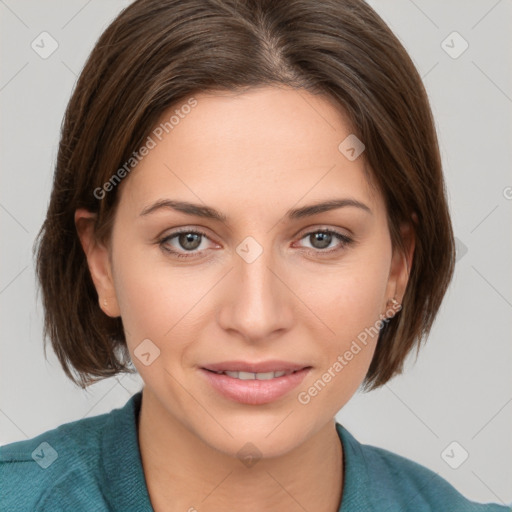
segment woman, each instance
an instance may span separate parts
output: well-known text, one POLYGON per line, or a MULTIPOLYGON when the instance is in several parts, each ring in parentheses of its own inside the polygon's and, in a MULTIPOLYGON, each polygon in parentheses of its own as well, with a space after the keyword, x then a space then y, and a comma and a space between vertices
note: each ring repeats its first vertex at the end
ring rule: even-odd
POLYGON ((401 371, 405 357, 429 332, 453 274, 454 244, 436 135, 426 94, 416 70, 399 41, 373 10, 360 0, 270 2, 261 0, 138 0, 123 11, 101 36, 83 69, 65 115, 51 200, 39 240, 37 266, 45 310, 45 330, 68 376, 81 387, 136 367, 146 385, 120 410, 70 423, 32 439, 0 448, 4 502, 9 510, 149 510, 162 511, 285 510, 334 511, 407 510, 506 511, 505 507, 472 503, 432 471, 388 451, 360 444, 334 417, 362 384, 366 390, 379 388, 401 371))

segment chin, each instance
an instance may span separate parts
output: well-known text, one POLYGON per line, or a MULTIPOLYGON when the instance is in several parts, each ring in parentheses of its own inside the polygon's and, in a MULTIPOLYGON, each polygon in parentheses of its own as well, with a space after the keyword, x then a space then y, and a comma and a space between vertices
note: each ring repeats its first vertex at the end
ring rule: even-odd
POLYGON ((267 414, 261 413, 233 415, 228 419, 225 414, 221 423, 222 427, 218 425, 214 428, 210 425, 200 424, 194 433, 204 441, 209 446, 231 457, 239 458, 246 455, 264 458, 278 457, 290 452, 308 440, 315 431, 317 426, 305 419, 301 422, 297 421, 299 417, 292 418, 298 411, 291 413, 293 407, 283 407, 282 411, 267 414))

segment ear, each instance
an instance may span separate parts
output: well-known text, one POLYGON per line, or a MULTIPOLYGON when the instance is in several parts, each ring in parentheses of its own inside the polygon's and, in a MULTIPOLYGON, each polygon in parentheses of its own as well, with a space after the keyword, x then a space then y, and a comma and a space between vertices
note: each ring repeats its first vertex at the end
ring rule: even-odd
MULTIPOLYGON (((384 311, 389 310, 389 301, 394 298, 401 304, 403 299, 410 274, 414 254, 415 244, 414 228, 411 223, 407 222, 400 225, 400 233, 404 248, 403 250, 399 247, 394 247, 385 298, 384 311)), ((417 216, 413 213, 412 218, 417 223, 417 216)))
POLYGON ((104 245, 98 242, 95 237, 94 226, 97 215, 85 209, 76 209, 74 220, 79 238, 87 259, 88 265, 94 285, 98 294, 99 306, 107 315, 114 318, 120 316, 120 312, 118 302, 116 297, 108 248, 104 245))

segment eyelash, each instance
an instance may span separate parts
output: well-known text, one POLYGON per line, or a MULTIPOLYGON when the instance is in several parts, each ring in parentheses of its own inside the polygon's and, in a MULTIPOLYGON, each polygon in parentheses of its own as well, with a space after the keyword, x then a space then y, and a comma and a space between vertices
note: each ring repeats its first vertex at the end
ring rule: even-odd
MULTIPOLYGON (((319 233, 332 235, 341 242, 341 247, 327 250, 313 249, 305 248, 310 252, 325 255, 334 253, 340 251, 354 243, 354 240, 343 234, 331 229, 317 229, 303 234, 299 240, 301 240, 311 235, 319 233)), ((158 241, 158 243, 161 249, 179 258, 187 258, 194 257, 205 251, 183 253, 170 249, 164 244, 183 233, 200 235, 209 239, 208 235, 201 231, 193 229, 183 229, 174 232, 158 241)))

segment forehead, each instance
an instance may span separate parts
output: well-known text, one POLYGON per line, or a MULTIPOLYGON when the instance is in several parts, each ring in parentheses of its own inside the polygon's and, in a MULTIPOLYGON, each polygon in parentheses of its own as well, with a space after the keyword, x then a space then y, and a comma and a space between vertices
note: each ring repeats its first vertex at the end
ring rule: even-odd
POLYGON ((150 135, 153 147, 142 159, 123 185, 132 205, 143 206, 149 202, 171 196, 214 205, 219 209, 228 204, 262 211, 272 205, 281 205, 287 208, 299 203, 342 196, 355 198, 374 205, 377 209, 383 205, 381 199, 370 186, 365 175, 363 155, 352 162, 337 148, 353 131, 341 109, 326 97, 290 88, 263 87, 241 93, 227 92, 211 92, 193 95, 194 103, 186 99, 164 112, 150 135))

